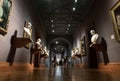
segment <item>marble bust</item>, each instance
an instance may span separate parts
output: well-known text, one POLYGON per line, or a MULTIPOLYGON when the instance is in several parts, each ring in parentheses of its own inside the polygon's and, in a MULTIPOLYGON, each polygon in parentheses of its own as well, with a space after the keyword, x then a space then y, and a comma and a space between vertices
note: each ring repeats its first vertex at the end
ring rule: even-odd
POLYGON ((74 51, 72 49, 71 54, 71 56, 74 56, 74 51))
POLYGON ((32 29, 32 24, 29 22, 27 22, 25 28, 24 26, 24 30, 26 33, 27 37, 31 37, 32 32, 31 27, 32 29))
POLYGON ((92 35, 91 39, 91 43, 92 43, 90 46, 90 47, 94 44, 96 44, 98 39, 99 35, 95 33, 95 30, 90 30, 90 34, 92 35))
POLYGON ((42 49, 41 39, 39 38, 38 38, 35 44, 37 45, 37 49, 42 49))
POLYGON ((75 54, 79 54, 79 50, 76 46, 75 50, 75 54))
POLYGON ((44 48, 45 54, 49 56, 49 50, 48 52, 46 45, 44 48))

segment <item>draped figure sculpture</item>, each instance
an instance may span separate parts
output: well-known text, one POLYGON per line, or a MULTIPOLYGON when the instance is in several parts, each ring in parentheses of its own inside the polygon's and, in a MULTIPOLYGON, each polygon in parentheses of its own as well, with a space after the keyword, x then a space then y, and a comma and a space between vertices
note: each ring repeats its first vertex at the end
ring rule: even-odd
POLYGON ((93 44, 97 44, 97 41, 99 36, 96 32, 95 34, 95 30, 90 30, 90 34, 92 35, 91 40, 91 41, 92 44, 90 44, 90 48, 93 44))

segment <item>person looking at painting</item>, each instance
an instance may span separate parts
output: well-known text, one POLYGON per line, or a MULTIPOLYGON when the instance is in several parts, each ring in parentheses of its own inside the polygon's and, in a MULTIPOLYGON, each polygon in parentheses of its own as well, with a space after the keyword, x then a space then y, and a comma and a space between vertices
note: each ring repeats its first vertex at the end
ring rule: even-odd
POLYGON ((3 0, 0 0, 0 23, 3 22, 3 17, 2 19, 3 15, 3 0))
POLYGON ((92 45, 91 43, 90 46, 90 47, 94 44, 96 44, 98 39, 99 35, 95 33, 95 30, 90 30, 90 34, 92 35, 91 40, 92 45))

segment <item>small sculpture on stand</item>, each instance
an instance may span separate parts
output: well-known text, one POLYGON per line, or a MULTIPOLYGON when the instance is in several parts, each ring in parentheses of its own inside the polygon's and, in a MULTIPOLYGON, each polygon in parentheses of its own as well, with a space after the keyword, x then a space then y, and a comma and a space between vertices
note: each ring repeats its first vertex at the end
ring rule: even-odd
POLYGON ((32 57, 34 54, 34 67, 39 67, 40 60, 42 47, 41 40, 42 39, 38 38, 34 45, 35 47, 34 49, 33 46, 31 47, 30 52, 30 64, 32 64, 32 57))
POLYGON ((45 57, 48 57, 49 56, 49 52, 46 46, 44 48, 45 53, 45 57))

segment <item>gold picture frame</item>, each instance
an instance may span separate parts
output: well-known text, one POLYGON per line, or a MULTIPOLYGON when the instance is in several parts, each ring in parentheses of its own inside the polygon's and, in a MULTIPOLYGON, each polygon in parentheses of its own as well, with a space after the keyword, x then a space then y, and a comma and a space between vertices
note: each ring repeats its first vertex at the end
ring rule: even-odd
POLYGON ((82 51, 80 52, 82 56, 85 56, 86 54, 86 47, 85 36, 83 36, 80 41, 80 47, 81 49, 80 50, 82 51))
POLYGON ((120 41, 120 1, 118 1, 110 10, 110 15, 111 15, 114 27, 115 40, 116 39, 118 41, 120 41))
POLYGON ((1 0, 0 3, 0 34, 4 35, 7 34, 8 25, 9 21, 9 16, 11 9, 12 5, 12 1, 10 0, 1 0))
MULTIPOLYGON (((23 34, 23 38, 27 38, 31 39, 32 37, 32 24, 30 23, 31 22, 25 21, 24 25, 23 34)), ((28 45, 27 43, 24 47, 28 49, 30 48, 30 42, 28 45)))

